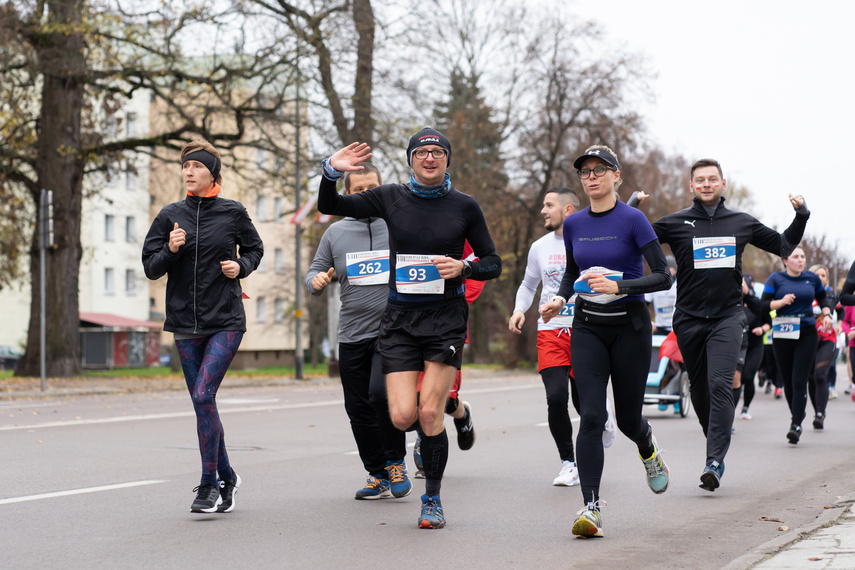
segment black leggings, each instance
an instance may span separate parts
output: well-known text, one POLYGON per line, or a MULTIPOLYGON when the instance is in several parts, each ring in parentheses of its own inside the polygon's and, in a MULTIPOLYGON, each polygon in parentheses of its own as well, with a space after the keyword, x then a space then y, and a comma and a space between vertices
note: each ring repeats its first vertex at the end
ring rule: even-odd
POLYGON ((555 442, 561 459, 571 462, 575 461, 573 442, 573 430, 568 408, 571 392, 574 409, 579 412, 579 398, 574 379, 570 374, 570 366, 557 366, 543 369, 540 373, 545 387, 548 410, 548 422, 550 431, 555 442))
POLYGON ((581 423, 577 439, 576 452, 584 503, 598 500, 604 461, 602 438, 603 427, 607 419, 606 399, 608 382, 611 376, 614 399, 614 414, 619 430, 636 444, 641 455, 648 458, 653 452, 652 432, 649 422, 641 415, 651 354, 651 324, 649 318, 635 319, 635 323, 609 325, 586 322, 577 311, 574 321, 571 355, 579 401, 581 423))
POLYGON ((386 462, 403 459, 406 453, 406 437, 404 433, 394 428, 389 417, 388 404, 385 387, 385 377, 381 371, 377 337, 355 342, 339 344, 339 370, 343 391, 345 407, 360 457, 367 472, 375 476, 382 477, 385 473, 386 462))
POLYGON ((828 400, 829 392, 828 380, 829 372, 833 362, 833 358, 835 350, 835 341, 825 340, 819 342, 817 348, 814 367, 810 373, 808 393, 811 402, 816 414, 825 414, 828 400))
POLYGON ((746 409, 749 407, 755 395, 755 387, 754 378, 760 366, 763 356, 763 337, 755 335, 748 331, 748 346, 741 378, 743 389, 743 405, 746 409))
POLYGON ((774 353, 773 345, 764 343, 763 350, 763 357, 761 363, 761 369, 763 370, 766 377, 766 382, 777 388, 782 388, 782 382, 778 371, 774 353))
POLYGON ((782 379, 784 391, 791 413, 791 423, 799 427, 804 419, 807 401, 807 393, 808 377, 814 364, 818 338, 816 328, 812 325, 800 325, 800 339, 773 339, 774 352, 779 374, 782 379))

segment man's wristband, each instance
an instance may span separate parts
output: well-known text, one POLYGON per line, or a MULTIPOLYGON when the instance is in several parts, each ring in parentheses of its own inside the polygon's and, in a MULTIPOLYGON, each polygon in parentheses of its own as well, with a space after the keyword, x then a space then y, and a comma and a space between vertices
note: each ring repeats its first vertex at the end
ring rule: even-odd
POLYGON ((554 295, 550 300, 550 302, 553 302, 557 300, 560 300, 562 307, 567 304, 567 300, 563 297, 559 295, 554 295))

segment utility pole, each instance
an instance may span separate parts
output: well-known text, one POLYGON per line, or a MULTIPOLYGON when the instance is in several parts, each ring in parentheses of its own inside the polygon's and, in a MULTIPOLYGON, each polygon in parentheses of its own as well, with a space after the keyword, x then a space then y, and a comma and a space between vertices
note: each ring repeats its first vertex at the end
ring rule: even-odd
POLYGON ((40 262, 40 387, 43 393, 46 388, 46 311, 45 307, 46 301, 46 250, 54 246, 54 219, 52 198, 54 193, 50 190, 41 189, 39 206, 39 240, 40 262))
MULTIPOLYGON (((302 323, 302 292, 304 285, 301 278, 302 273, 301 268, 301 224, 297 223, 295 227, 295 245, 296 249, 295 262, 295 377, 299 380, 303 380, 303 366, 302 335, 301 327, 302 323)), ((299 56, 297 62, 295 101, 295 135, 296 139, 295 146, 295 211, 300 209, 301 205, 300 190, 301 185, 300 176, 300 86, 299 56)))

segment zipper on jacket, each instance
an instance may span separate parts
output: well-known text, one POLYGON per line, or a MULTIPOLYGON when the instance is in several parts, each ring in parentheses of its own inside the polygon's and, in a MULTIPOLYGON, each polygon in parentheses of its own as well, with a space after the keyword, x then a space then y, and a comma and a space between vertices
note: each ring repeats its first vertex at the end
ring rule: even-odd
POLYGON ((195 248, 194 271, 193 303, 194 321, 194 334, 197 334, 197 308, 196 304, 197 290, 197 280, 198 258, 199 230, 199 223, 201 200, 199 200, 197 207, 196 230, 195 248))
POLYGON ((371 229, 371 219, 369 216, 368 223, 369 243, 369 251, 373 251, 373 237, 371 229))

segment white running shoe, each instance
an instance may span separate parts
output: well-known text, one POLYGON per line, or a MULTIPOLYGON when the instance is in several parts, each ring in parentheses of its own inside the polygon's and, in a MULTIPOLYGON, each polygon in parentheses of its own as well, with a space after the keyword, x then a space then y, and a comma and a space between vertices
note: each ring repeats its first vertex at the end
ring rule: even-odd
POLYGON ((750 420, 752 419, 752 415, 750 413, 747 409, 743 409, 739 417, 743 420, 750 420))
POLYGON ((854 390, 855 392, 855 384, 851 384, 844 390, 844 394, 850 395, 854 390))
POLYGON ((616 431, 616 424, 611 409, 609 401, 607 397, 606 401, 607 413, 608 414, 603 433, 602 435, 603 447, 608 449, 614 443, 616 431))
POLYGON ((828 399, 831 400, 836 399, 838 398, 838 394, 834 389, 830 389, 828 399))
POLYGON ((553 482, 553 486, 571 486, 579 484, 579 477, 577 468, 575 462, 565 461, 562 462, 562 467, 558 475, 553 482))

